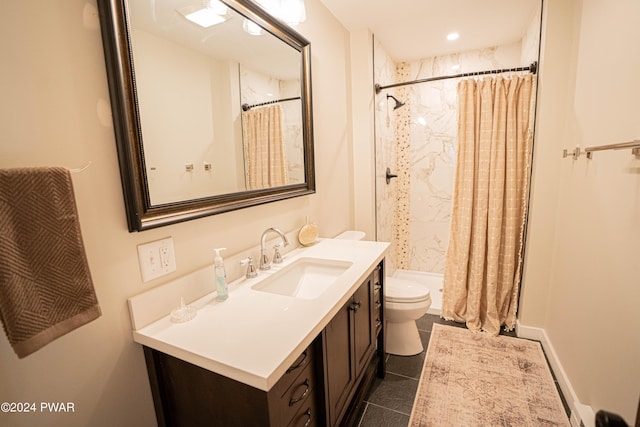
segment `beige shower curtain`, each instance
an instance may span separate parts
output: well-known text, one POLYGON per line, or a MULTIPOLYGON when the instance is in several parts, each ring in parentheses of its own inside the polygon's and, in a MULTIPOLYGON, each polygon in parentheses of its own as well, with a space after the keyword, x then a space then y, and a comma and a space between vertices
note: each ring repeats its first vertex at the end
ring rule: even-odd
POLYGON ((242 113, 244 138, 245 177, 248 190, 282 186, 288 184, 287 164, 285 154, 281 115, 281 108, 277 105, 255 108, 242 113))
POLYGON ((498 77, 478 81, 471 79, 458 83, 458 154, 450 239, 445 268, 442 318, 465 323, 470 330, 487 332, 496 336, 503 324, 509 330, 514 328, 518 298, 527 197, 529 161, 532 139, 531 103, 535 83, 532 74, 524 76, 498 77))

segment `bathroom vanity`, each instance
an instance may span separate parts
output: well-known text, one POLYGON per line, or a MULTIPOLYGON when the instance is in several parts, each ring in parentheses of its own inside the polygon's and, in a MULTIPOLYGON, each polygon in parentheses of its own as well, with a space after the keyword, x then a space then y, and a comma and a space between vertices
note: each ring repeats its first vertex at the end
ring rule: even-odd
MULTIPOLYGON (((134 331, 134 339, 143 346, 159 426, 325 426, 347 425, 358 415, 358 409, 375 376, 384 376, 384 254, 388 245, 384 243, 325 239, 312 247, 296 249, 285 256, 285 262, 253 279, 241 279, 231 284, 229 300, 217 303, 215 293, 206 295, 191 304, 199 311, 196 318, 186 323, 172 323, 167 315, 134 331), (299 278, 299 289, 288 288, 282 284, 299 278), (312 286, 315 290, 300 291, 306 286, 312 286)), ((149 301, 160 300, 157 288, 153 297, 143 295, 129 299, 135 329, 148 310, 149 301)))

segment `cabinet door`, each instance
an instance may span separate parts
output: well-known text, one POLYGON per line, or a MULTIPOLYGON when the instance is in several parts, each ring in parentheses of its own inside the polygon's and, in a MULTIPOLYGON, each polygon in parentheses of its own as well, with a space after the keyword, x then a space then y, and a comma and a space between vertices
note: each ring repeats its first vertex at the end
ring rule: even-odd
POLYGON ((352 329, 350 323, 352 300, 349 300, 340 310, 326 327, 323 333, 324 363, 326 395, 329 425, 336 425, 342 415, 351 396, 351 392, 356 379, 353 361, 352 329))
POLYGON ((375 348, 375 322, 373 318, 375 310, 372 276, 370 276, 353 295, 351 309, 353 317, 354 335, 354 349, 356 377, 359 377, 367 363, 369 362, 371 354, 375 348))

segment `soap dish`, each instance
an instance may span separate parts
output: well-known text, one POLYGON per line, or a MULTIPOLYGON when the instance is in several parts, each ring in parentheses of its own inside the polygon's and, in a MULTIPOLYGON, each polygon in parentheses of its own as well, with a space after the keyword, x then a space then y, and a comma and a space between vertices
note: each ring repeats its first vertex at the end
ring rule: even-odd
POLYGON ((179 308, 172 310, 171 315, 171 321, 174 323, 183 323, 191 320, 196 317, 197 313, 197 309, 193 306, 184 304, 184 300, 185 299, 181 298, 181 303, 179 308))

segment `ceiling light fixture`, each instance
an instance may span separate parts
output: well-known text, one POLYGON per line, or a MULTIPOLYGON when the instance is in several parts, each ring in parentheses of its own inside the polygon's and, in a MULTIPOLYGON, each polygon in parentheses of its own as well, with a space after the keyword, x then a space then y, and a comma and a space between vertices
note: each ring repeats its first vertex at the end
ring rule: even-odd
POLYGON ((306 11, 305 6, 303 0, 282 0, 282 18, 288 25, 292 26, 296 26, 302 22, 306 21, 306 11))
POLYGON ((222 3, 217 0, 209 0, 204 3, 204 5, 194 5, 186 6, 177 10, 178 12, 188 20, 204 28, 208 28, 214 25, 224 22, 226 19, 223 15, 227 14, 227 7, 222 3))
POLYGON ((291 26, 296 26, 306 20, 306 12, 304 0, 257 0, 257 2, 271 14, 291 26))
POLYGON ((459 38, 459 33, 455 32, 451 32, 453 33, 450 33, 446 36, 447 40, 452 41, 453 41, 459 38))
POLYGON ((243 30, 249 34, 252 35, 256 36, 262 34, 262 30, 260 26, 253 22, 248 19, 245 18, 243 22, 243 30))

